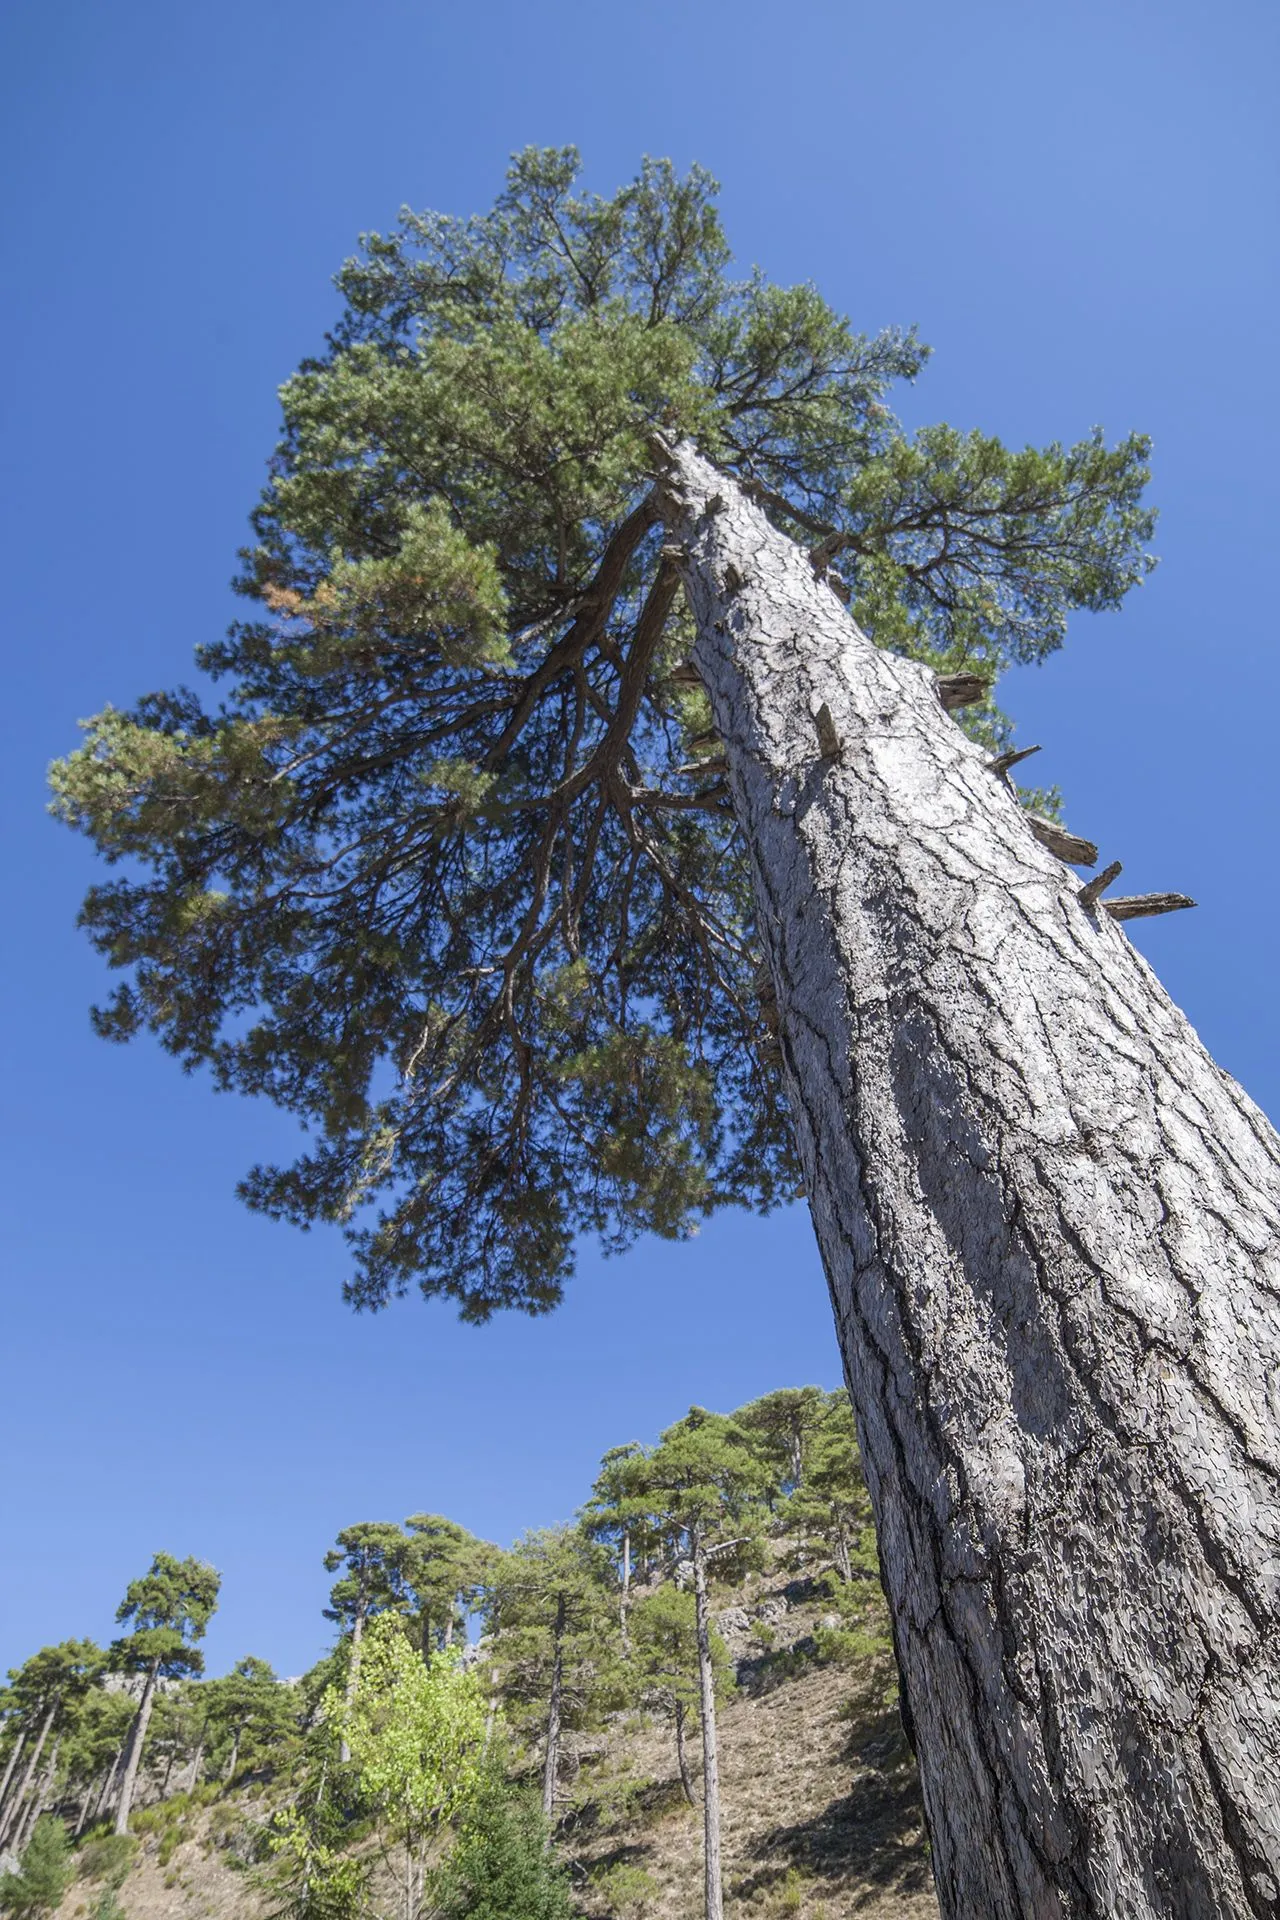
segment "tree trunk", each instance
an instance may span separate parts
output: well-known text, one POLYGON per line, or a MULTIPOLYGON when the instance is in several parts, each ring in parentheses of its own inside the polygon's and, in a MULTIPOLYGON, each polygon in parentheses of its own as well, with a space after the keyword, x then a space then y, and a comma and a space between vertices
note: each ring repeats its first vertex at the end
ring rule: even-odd
POLYGON ((1120 928, 1040 842, 1003 778, 944 712, 927 669, 872 647, 799 551, 707 463, 683 448, 672 458, 672 525, 689 550, 685 581, 699 626, 694 657, 728 756, 735 811, 751 854, 760 931, 777 993, 785 1084, 856 1415, 922 1778, 940 1905, 947 1920, 1225 1920, 1275 1914, 1280 1896, 1280 1504, 1280 1142, 1262 1115, 1212 1060, 1120 928))
POLYGON ((49 1760, 27 1810, 25 1819, 14 1839, 13 1848, 20 1858, 29 1844, 38 1820, 51 1804, 61 1741, 60 1736, 54 1743, 49 1760))
MULTIPOLYGON (((361 1654, 361 1645, 367 1607, 366 1599, 361 1594, 353 1618, 351 1643, 345 1693, 345 1707, 349 1714, 355 1699, 359 1677, 361 1654)), ((351 1756, 350 1748, 344 1733, 340 1745, 340 1762, 344 1765, 349 1763, 351 1756)))
POLYGON ((563 1675, 563 1643, 567 1614, 565 1597, 562 1593, 558 1595, 553 1631, 553 1666, 548 1709, 542 1792, 542 1808, 549 1836, 554 1814, 561 1730, 563 1675))
POLYGON ((834 1541, 834 1558, 837 1571, 842 1581, 847 1584, 852 1583, 852 1566, 849 1545, 843 1531, 838 1531, 834 1541))
POLYGON ((705 1920, 723 1920, 722 1896, 720 1810, 713 1667, 712 1663, 705 1554, 701 1541, 695 1537, 691 1543, 692 1551, 703 1760, 705 1920))
POLYGON ((103 1784, 103 1773, 91 1777, 84 1791, 79 1812, 72 1837, 78 1839, 83 1833, 88 1822, 90 1808, 94 1804, 103 1784))
POLYGON ((27 1729, 21 1728, 8 1759, 0 1786, 0 1835, 2 1835, 7 1819, 7 1801, 9 1789, 16 1766, 27 1739, 27 1729))
POLYGON ((696 1802, 689 1770, 685 1738, 686 1707, 683 1700, 677 1696, 675 1703, 675 1734, 679 1774, 684 1797, 690 1806, 694 1806, 696 1802))
POLYGON ((48 1706, 37 1736, 34 1748, 30 1754, 18 1790, 8 1811, 0 1837, 0 1846, 7 1844, 11 1837, 21 1828, 27 1796, 30 1791, 46 1740, 57 1712, 58 1702, 56 1698, 48 1706))
POLYGON ((94 1808, 93 1817, 94 1821, 100 1818, 109 1804, 113 1787, 123 1763, 128 1744, 128 1735, 105 1772, 102 1789, 94 1808))
POLYGON ((630 1549, 630 1530, 624 1527, 622 1535, 622 1562, 620 1600, 619 1604, 621 1645, 624 1658, 630 1656, 629 1627, 628 1623, 629 1603, 629 1595, 631 1580, 630 1549))
POLYGON ((114 1831, 119 1835, 126 1835, 138 1771, 153 1703, 159 1668, 158 1659, 148 1669, 138 1710, 129 1732, 114 1831))
POLYGON ((223 1784, 229 1784, 233 1778, 239 1755, 240 1737, 240 1731, 238 1727, 234 1732, 231 1753, 224 1774, 223 1784))

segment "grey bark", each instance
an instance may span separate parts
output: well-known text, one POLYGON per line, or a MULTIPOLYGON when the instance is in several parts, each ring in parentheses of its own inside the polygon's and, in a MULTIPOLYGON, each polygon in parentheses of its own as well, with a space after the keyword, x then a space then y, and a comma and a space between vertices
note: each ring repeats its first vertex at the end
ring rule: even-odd
POLYGON ((48 1706, 22 1776, 21 1783, 7 1812, 3 1830, 0 1834, 0 1845, 5 1845, 21 1830, 28 1793, 32 1790, 35 1774, 58 1708, 56 1697, 48 1706))
POLYGON ((946 713, 927 669, 874 648, 797 550, 724 478, 684 447, 670 460, 669 514, 699 632, 694 655, 729 762, 734 808, 752 859, 759 927, 777 993, 785 1085, 857 1419, 904 1686, 914 1724, 940 1904, 946 1920, 1224 1920, 1276 1914, 1280 1897, 1280 1142, 1263 1116, 1208 1054, 1112 917, 1079 901, 1080 880, 1042 846, 1015 796, 946 713), (815 715, 828 706, 839 750, 822 760, 815 715))
POLYGON ((14 1850, 21 1857, 29 1844, 36 1825, 44 1812, 51 1806, 61 1741, 60 1737, 55 1740, 50 1757, 28 1807, 25 1819, 13 1841, 14 1850))
POLYGON ((685 1736, 686 1707, 684 1700, 677 1696, 674 1709, 675 1734, 679 1774, 683 1795, 689 1805, 694 1806, 696 1802, 689 1770, 685 1736))
POLYGON ((114 1830, 119 1835, 127 1834, 136 1780, 153 1704, 159 1669, 159 1661, 155 1660, 148 1668, 140 1703, 128 1736, 114 1830))
POLYGON ((567 1623, 567 1607, 565 1597, 563 1593, 558 1596, 553 1631, 553 1664, 547 1718, 542 1790, 542 1808, 549 1832, 554 1813, 561 1732, 563 1682, 563 1641, 567 1623))
POLYGON ((27 1740, 27 1731, 25 1727, 20 1729, 8 1759, 0 1786, 0 1837, 2 1837, 7 1817, 7 1805, 9 1789, 17 1763, 27 1740))
POLYGON ((705 1549, 696 1535, 691 1541, 703 1761, 704 1815, 704 1894, 705 1920, 723 1920, 720 1803, 716 1719, 705 1549))

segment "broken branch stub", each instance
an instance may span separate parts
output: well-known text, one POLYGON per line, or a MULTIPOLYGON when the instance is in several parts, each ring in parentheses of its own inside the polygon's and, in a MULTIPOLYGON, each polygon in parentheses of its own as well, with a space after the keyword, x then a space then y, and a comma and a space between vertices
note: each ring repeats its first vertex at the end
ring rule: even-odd
POLYGON ((1108 886, 1112 884, 1122 871, 1122 865, 1118 860, 1110 864, 1081 888, 1077 898, 1086 909, 1092 909, 1108 886))
POLYGON ((938 676, 935 684, 942 706, 949 712, 980 704, 988 697, 988 682, 982 675, 975 673, 958 673, 938 676))
POLYGON ((1099 850, 1095 844, 1070 833, 1058 823, 1035 813, 1027 812, 1025 816, 1037 840, 1061 859, 1071 864, 1089 866, 1096 865, 1099 850))
POLYGON ((1194 907, 1197 903, 1190 897, 1177 893, 1168 892, 1122 897, 1102 902, 1104 910, 1113 918, 1120 921, 1152 916, 1194 907))

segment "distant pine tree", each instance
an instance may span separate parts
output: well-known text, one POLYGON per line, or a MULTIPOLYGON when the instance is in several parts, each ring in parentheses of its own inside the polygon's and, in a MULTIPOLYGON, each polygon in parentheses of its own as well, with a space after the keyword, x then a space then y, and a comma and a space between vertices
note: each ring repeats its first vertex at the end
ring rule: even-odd
POLYGON ((438 1910, 443 1920, 546 1920, 572 1920, 573 1912, 566 1873, 548 1852, 546 1824, 535 1801, 495 1780, 484 1796, 474 1820, 450 1856, 437 1889, 438 1910))

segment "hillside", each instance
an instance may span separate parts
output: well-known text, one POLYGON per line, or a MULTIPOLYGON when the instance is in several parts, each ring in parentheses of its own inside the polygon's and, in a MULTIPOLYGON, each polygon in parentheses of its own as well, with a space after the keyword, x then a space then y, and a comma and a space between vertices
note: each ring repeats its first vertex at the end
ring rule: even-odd
MULTIPOLYGON (((915 1769, 892 1704, 892 1673, 884 1660, 863 1672, 815 1658, 813 1635, 829 1613, 807 1583, 778 1570, 718 1597, 717 1619, 739 1676, 720 1717, 727 1916, 795 1915, 800 1920, 929 1920, 938 1912, 931 1885, 915 1769)), ((578 1734, 566 1759, 555 1846, 573 1872, 576 1904, 590 1920, 679 1920, 698 1913, 701 1894, 701 1808, 691 1809, 681 1795, 671 1731, 651 1714, 628 1711, 597 1732, 578 1734)), ((254 1833, 272 1797, 252 1782, 229 1790, 207 1807, 186 1811, 186 1796, 154 1803, 143 1815, 138 1857, 119 1890, 127 1920, 263 1920, 269 1905, 254 1885, 254 1833)), ((57 1910, 60 1920, 88 1920, 102 1889, 99 1880, 80 1880, 57 1910)))
POLYGON ((896 1675, 848 1398, 812 1388, 782 1389, 725 1416, 695 1407, 651 1444, 611 1448, 576 1520, 496 1548, 438 1513, 345 1527, 325 1556, 337 1643, 309 1674, 288 1682, 251 1656, 220 1678, 204 1678, 198 1644, 220 1591, 214 1568, 160 1554, 116 1611, 127 1630, 105 1652, 87 1639, 44 1648, 13 1673, 0 1701, 0 1828, 6 1843, 0 1909, 110 1920, 286 1915, 292 1920, 641 1920, 682 1920, 703 1911, 704 1816, 719 1827, 725 1914, 920 1920, 935 1913, 915 1769, 897 1714, 896 1675), (504 1889, 474 1900, 448 1876, 482 1871, 504 1889), (717 1728, 718 1779, 704 1768, 703 1719, 717 1728))

